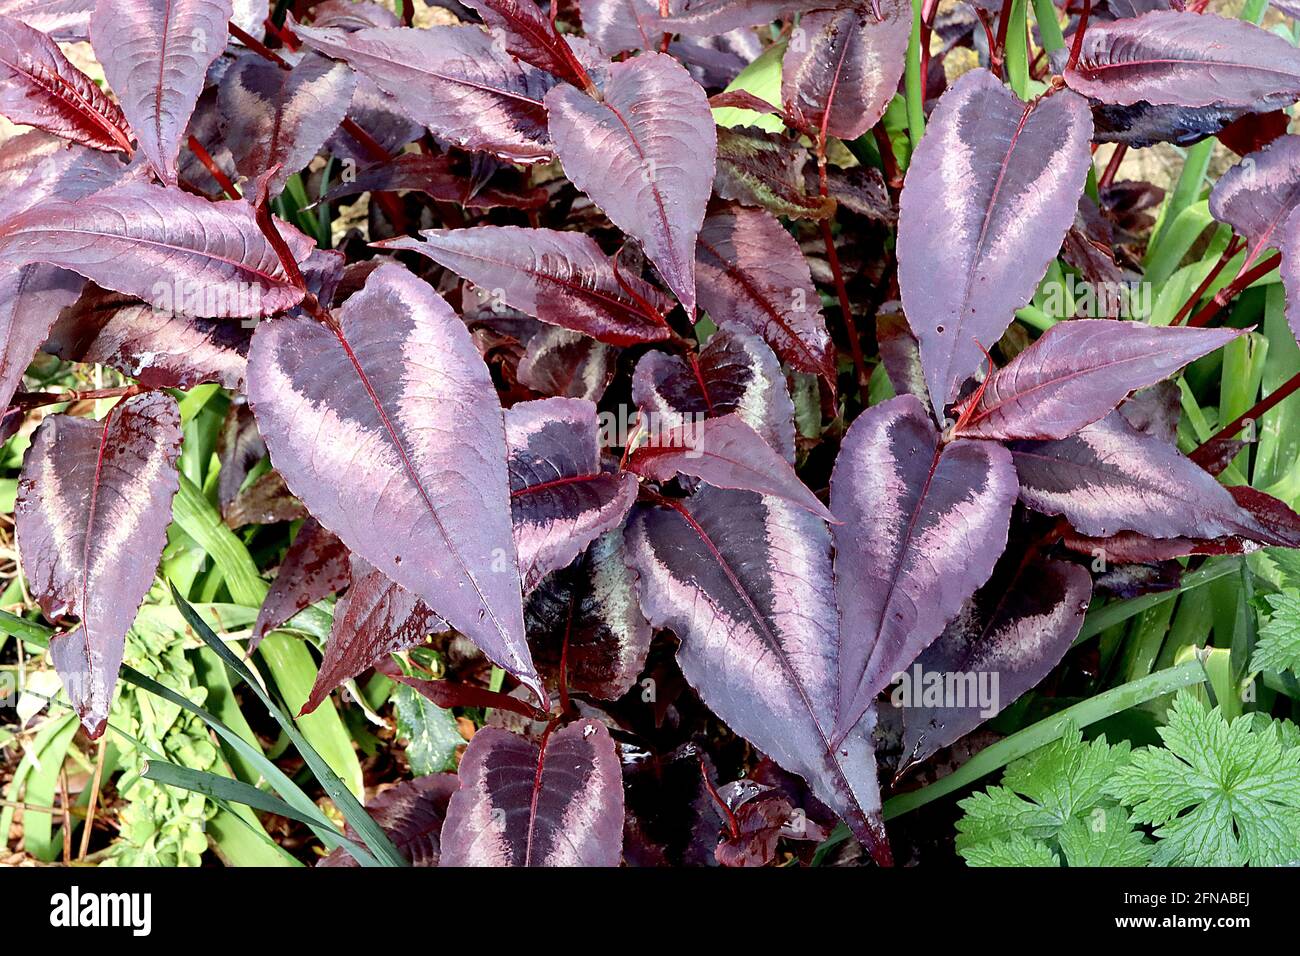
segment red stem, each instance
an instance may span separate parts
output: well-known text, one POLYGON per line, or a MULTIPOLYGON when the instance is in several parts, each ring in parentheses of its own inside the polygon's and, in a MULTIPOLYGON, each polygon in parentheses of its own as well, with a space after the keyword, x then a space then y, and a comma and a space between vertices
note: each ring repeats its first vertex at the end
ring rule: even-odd
POLYGON ((1280 254, 1275 254, 1241 275, 1214 296, 1210 302, 1192 317, 1187 324, 1191 327, 1203 327, 1209 324, 1232 299, 1251 285, 1277 268, 1281 260, 1280 254))
POLYGON ((1128 149, 1126 144, 1121 143, 1117 145, 1102 176, 1098 181, 1098 190, 1109 188, 1114 181, 1128 149))
POLYGON ((824 218, 819 223, 828 261, 832 272, 843 321, 860 387, 866 388, 869 380, 866 370, 861 344, 853 317, 841 267, 835 247, 829 220, 824 218))
POLYGON ((1084 7, 1080 18, 1080 22, 1073 39, 1070 57, 1063 72, 1069 72, 1075 68, 1081 55, 1083 41, 1089 22, 1092 6, 1092 0, 1084 0, 1084 7))
POLYGON ((112 398, 125 398, 144 392, 144 387, 137 385, 114 387, 61 393, 47 392, 21 392, 14 395, 10 403, 10 407, 32 408, 55 404, 112 398))
POLYGON ((709 777, 707 766, 704 760, 703 752, 698 754, 702 779, 706 790, 724 815, 730 835, 733 840, 739 839, 740 833, 738 821, 734 813, 721 797, 709 777))
POLYGON ((990 50, 990 69, 1000 80, 1004 78, 1005 51, 1009 30, 1010 16, 1013 0, 1003 0, 998 22, 998 28, 995 43, 990 50))
POLYGON ((1248 422, 1255 421, 1300 389, 1300 372, 1291 378, 1265 398, 1206 440, 1199 448, 1204 448, 1222 440, 1234 437, 1248 422))
POLYGON ((242 197, 231 179, 219 168, 205 147, 191 134, 188 138, 188 146, 195 156, 219 184, 229 198, 237 200, 242 197))
POLYGON ((1230 261, 1241 249, 1244 245, 1244 241, 1234 236, 1219 260, 1204 280, 1171 321, 1171 325, 1181 325, 1190 314, 1195 305, 1206 293, 1215 280, 1219 277, 1230 261))

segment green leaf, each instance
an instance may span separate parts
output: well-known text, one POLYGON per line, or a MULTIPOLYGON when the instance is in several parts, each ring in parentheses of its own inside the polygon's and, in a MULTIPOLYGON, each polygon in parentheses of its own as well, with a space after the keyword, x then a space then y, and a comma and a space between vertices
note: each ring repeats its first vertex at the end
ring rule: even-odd
POLYGON ((1014 834, 1010 837, 983 843, 962 852, 969 866, 976 867, 1060 867, 1059 858, 1044 841, 1032 839, 1022 834, 1014 834))
POLYGON ((1099 807, 1094 808, 1087 816, 1071 818, 1058 834, 1058 841, 1068 865, 1072 867, 1138 867, 1150 865, 1154 845, 1146 840, 1142 833, 1134 829, 1127 813, 1120 807, 1099 807))
POLYGON ((1300 675, 1300 590, 1288 589, 1280 593, 1267 595, 1265 599, 1271 610, 1267 622, 1261 627, 1251 666, 1256 671, 1271 670, 1279 672, 1290 671, 1300 675))
POLYGON ((1130 808, 1134 821, 1156 825, 1154 834, 1158 839, 1153 860, 1156 865, 1235 866, 1292 864, 1300 861, 1300 750, 1285 747, 1281 735, 1247 715, 1228 722, 1217 708, 1208 711, 1191 693, 1179 693, 1160 732, 1166 748, 1144 748, 1134 753, 1131 762, 1118 768, 1104 790, 1130 808))
POLYGON ((426 775, 456 770, 456 749, 465 743, 452 712, 436 705, 405 684, 397 684, 393 695, 398 737, 406 742, 406 753, 412 772, 416 775, 426 775))

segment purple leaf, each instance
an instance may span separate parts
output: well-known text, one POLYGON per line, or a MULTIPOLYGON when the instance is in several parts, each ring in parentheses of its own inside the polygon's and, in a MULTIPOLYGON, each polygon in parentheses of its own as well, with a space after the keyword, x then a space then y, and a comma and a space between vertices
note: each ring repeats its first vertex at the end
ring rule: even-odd
POLYGON ((669 481, 680 473, 696 477, 716 487, 749 491, 784 499, 832 523, 836 519, 800 480, 791 465, 750 426, 734 413, 683 425, 663 433, 651 435, 651 443, 636 449, 627 462, 628 471, 661 482, 669 481))
MULTIPOLYGON (((44 261, 77 272, 104 287, 145 300, 154 307, 186 315, 213 317, 265 316, 292 307, 302 300, 303 292, 291 282, 275 252, 257 226, 252 205, 237 201, 214 203, 173 188, 137 182, 111 188, 75 202, 50 201, 0 224, 0 258, 19 266, 44 261)), ((279 228, 296 256, 305 257, 312 241, 283 223, 279 228)))
POLYGON ((392 10, 378 3, 367 0, 325 0, 314 5, 311 11, 313 27, 347 30, 355 30, 370 27, 397 27, 401 25, 401 20, 392 10))
POLYGON ((279 193, 290 176, 307 166, 346 115, 356 86, 355 76, 347 66, 310 53, 287 71, 253 53, 242 54, 221 80, 218 105, 223 117, 224 145, 232 151, 239 174, 252 180, 278 164, 281 168, 271 179, 268 188, 272 196, 279 193))
POLYGON ((0 15, 18 20, 58 41, 81 41, 88 39, 91 14, 97 0, 0 0, 0 15))
POLYGON ((806 261, 793 237, 766 211, 738 208, 705 219, 696 249, 699 303, 715 322, 741 325, 759 334, 782 358, 798 370, 821 376, 833 388, 835 380, 834 353, 821 311, 819 298, 806 261))
POLYGON ((809 156, 803 148, 781 137, 750 129, 736 130, 719 127, 717 131, 717 168, 713 188, 719 197, 748 206, 762 208, 775 215, 793 218, 825 219, 834 213, 834 201, 806 191, 804 169, 809 156))
POLYGON ((1175 381, 1167 381, 1138 392, 1118 407, 1119 413, 1137 430, 1157 437, 1170 444, 1176 443, 1181 411, 1181 389, 1175 381))
POLYGON ((238 491, 234 498, 222 508, 222 517, 227 526, 233 529, 252 524, 269 524, 307 518, 307 511, 300 501, 292 495, 280 474, 272 469, 261 474, 247 487, 238 491))
POLYGON ((550 326, 544 328, 531 338, 517 367, 518 382, 540 394, 599 401, 616 372, 617 350, 603 344, 588 336, 562 328, 550 326))
POLYGON ((991 348, 1008 326, 1016 309, 1028 302, 1071 226, 1091 161, 1089 145, 1093 124, 1085 101, 1066 90, 1026 105, 987 70, 977 69, 963 76, 942 98, 913 157, 902 194, 898 238, 899 280, 904 310, 919 341, 933 406, 940 415, 963 383, 983 362, 981 347, 991 348))
POLYGON ((363 672, 391 654, 424 643, 431 632, 447 630, 445 626, 425 603, 353 554, 350 563, 350 584, 346 593, 336 604, 333 624, 316 680, 300 713, 311 713, 325 700, 334 688, 363 672))
POLYGON ((716 142, 715 126, 706 95, 680 64, 664 54, 652 53, 610 65, 600 102, 569 86, 559 85, 546 95, 550 135, 567 177, 593 200, 619 229, 638 240, 666 283, 692 317, 695 309, 695 244, 703 219, 715 172, 716 142))
POLYGON ((560 79, 581 87, 590 87, 590 79, 565 40, 558 32, 550 17, 532 0, 466 0, 466 5, 479 14, 490 30, 497 31, 503 36, 507 51, 525 62, 544 70, 560 79))
POLYGON ((897 395, 908 394, 915 396, 930 413, 931 409, 921 359, 919 345, 909 326, 898 301, 884 304, 878 311, 876 322, 878 347, 887 375, 897 395))
POLYGON ((250 352, 249 397, 275 467, 316 518, 354 552, 420 598, 543 699, 524 636, 521 589, 509 515, 505 433, 500 407, 488 372, 462 321, 428 285, 394 264, 384 264, 334 316, 334 329, 304 316, 287 316, 258 325, 250 352))
POLYGON ((816 796, 839 815, 882 865, 892 861, 883 825, 872 734, 876 713, 869 708, 852 733, 833 746, 839 641, 836 631, 829 530, 822 520, 779 499, 706 487, 667 508, 646 508, 633 513, 626 536, 629 561, 640 576, 641 607, 655 627, 671 629, 681 641, 677 656, 682 672, 710 709, 733 730, 786 769, 807 779, 816 796))
POLYGON ((1258 152, 1253 153, 1223 174, 1210 195, 1210 210, 1216 219, 1229 224, 1249 243, 1241 271, 1245 272, 1270 248, 1278 244, 1282 225, 1300 203, 1300 136, 1284 136, 1258 152))
POLYGON ((22 467, 15 510, 18 540, 30 589, 49 621, 72 615, 80 621, 70 632, 56 634, 50 641, 50 655, 87 733, 97 738, 106 726, 126 634, 153 580, 171 518, 171 500, 179 486, 175 468, 182 440, 179 410, 173 399, 159 392, 133 397, 113 408, 102 422, 62 415, 48 417, 38 431, 22 467))
POLYGON ((321 201, 328 202, 366 192, 411 190, 420 192, 438 201, 451 202, 478 210, 506 207, 532 210, 544 206, 549 198, 543 189, 513 190, 489 187, 475 190, 473 181, 452 171, 450 159, 445 155, 428 155, 421 153, 402 153, 388 162, 358 170, 353 179, 341 182, 330 188, 321 201))
POLYGON ((294 30, 308 46, 327 56, 345 61, 391 97, 392 105, 442 138, 469 150, 486 151, 512 162, 533 163, 551 159, 542 99, 554 82, 547 74, 518 62, 495 43, 491 35, 476 26, 438 26, 425 29, 364 29, 351 33, 298 26, 294 30))
POLYGON ((671 16, 658 22, 660 32, 677 33, 687 36, 714 36, 742 28, 760 26, 794 13, 801 13, 826 7, 828 0, 683 0, 675 4, 671 16))
POLYGON ((1117 411, 1064 440, 1017 442, 1010 446, 1020 482, 1020 497, 1029 507, 1046 514, 1063 515, 1077 531, 1087 536, 1104 537, 1131 530, 1155 538, 1212 538, 1240 535, 1257 540, 1270 540, 1270 534, 1236 504, 1226 488, 1164 440, 1135 430, 1117 411))
POLYGON ((842 523, 834 527, 836 593, 839 605, 841 650, 837 736, 855 724, 882 689, 940 635, 970 596, 987 581, 1006 542, 1011 511, 1016 499, 1016 477, 1008 451, 996 443, 964 440, 944 442, 918 399, 903 395, 869 409, 854 422, 845 437, 831 477, 831 510, 842 523))
POLYGON ((583 719, 544 736, 540 745, 496 728, 483 728, 473 736, 459 766, 459 790, 452 796, 442 834, 441 866, 619 866, 622 854, 623 798, 621 769, 613 741, 603 724, 583 719))
POLYGON ((1196 359, 1215 350, 1242 334, 1240 330, 1149 326, 1140 322, 1088 319, 1059 323, 1003 368, 990 376, 977 402, 964 404, 955 433, 963 437, 994 439, 1062 439, 1105 417, 1133 391, 1157 383, 1196 359))
POLYGON ((33 126, 98 150, 131 152, 130 131, 122 111, 92 80, 70 63, 52 39, 21 21, 0 15, 0 113, 15 123, 33 126))
POLYGON ((243 391, 251 331, 238 323, 184 316, 150 307, 133 298, 90 286, 73 308, 66 310, 54 325, 44 350, 65 360, 106 365, 152 389, 171 388, 188 389, 205 382, 214 382, 234 391, 243 391))
POLYGON ((822 137, 833 136, 848 140, 857 139, 878 122, 899 86, 904 69, 912 19, 911 7, 903 0, 859 0, 855 4, 808 13, 799 21, 799 43, 792 41, 782 60, 781 96, 786 112, 805 128, 822 137))
POLYGON ((670 310, 672 301, 642 279, 627 274, 616 275, 612 261, 591 238, 580 233, 506 226, 478 226, 454 230, 422 230, 423 242, 407 236, 377 243, 381 248, 417 251, 489 292, 495 300, 546 322, 580 332, 611 345, 622 346, 665 340, 672 332, 664 322, 647 314, 645 303, 660 313, 670 310))
POLYGON ((652 429, 662 431, 707 417, 735 413, 793 465, 795 452, 794 407, 776 354, 758 337, 747 330, 723 325, 696 356, 681 357, 651 350, 637 364, 632 383, 633 402, 649 417, 652 429))
POLYGON ((579 0, 579 7, 584 35, 610 58, 624 52, 658 49, 664 32, 658 27, 660 10, 658 0, 579 0))
POLYGON ((570 398, 551 398, 516 404, 505 415, 512 516, 524 592, 531 591, 548 573, 566 566, 598 536, 621 525, 636 496, 637 484, 632 475, 601 472, 596 406, 588 401, 570 398))
POLYGON ((338 538, 320 526, 316 519, 308 517, 290 546, 258 614, 249 648, 250 654, 266 634, 287 622, 302 610, 347 586, 351 579, 349 556, 346 548, 338 538))
POLYGON ((731 867, 762 867, 774 862, 778 842, 781 837, 818 843, 826 839, 830 833, 795 810, 786 794, 775 788, 744 778, 718 788, 718 796, 730 813, 729 821, 734 830, 724 831, 724 838, 715 849, 715 858, 720 865, 731 867))
POLYGON ((626 565, 623 529, 617 528, 598 537, 572 565, 547 577, 530 595, 524 608, 533 657, 542 673, 557 683, 562 677, 570 690, 613 701, 629 690, 644 667, 653 632, 640 609, 637 598, 635 573, 626 565))
POLYGON ((204 84, 208 67, 220 56, 227 43, 227 24, 233 14, 232 0, 98 0, 91 22, 89 35, 97 58, 102 64, 108 84, 117 95, 147 160, 165 183, 175 183, 180 145, 204 84))
MULTIPOLYGON (((441 848, 441 833, 449 802, 459 783, 455 774, 434 774, 400 782, 375 796, 366 806, 366 811, 383 829, 397 849, 416 867, 434 867, 438 865, 441 848)), ((316 863, 318 867, 356 867, 360 864, 341 846, 316 863)), ((351 839, 358 839, 349 824, 345 834, 351 839)))
POLYGON ((1133 105, 1141 102, 1189 107, 1240 107, 1261 111, 1289 105, 1300 96, 1300 51, 1286 40, 1249 22, 1206 14, 1161 10, 1134 19, 1089 25, 1077 65, 1063 74, 1070 88, 1108 104, 1133 105))
POLYGON ((962 737, 1037 685, 1062 659, 1079 632, 1092 594, 1092 581, 1086 568, 1069 562, 1037 556, 1033 559, 1010 553, 993 579, 970 599, 940 637, 923 652, 894 693, 896 702, 903 687, 908 687, 910 698, 902 698, 904 728, 903 759, 898 775, 962 737), (962 687, 968 688, 963 707, 956 701, 944 701, 951 706, 928 706, 917 692, 918 682, 934 675, 965 677, 962 687), (972 680, 987 680, 994 699, 980 701, 977 687, 972 694, 972 680))
POLYGON ((1291 331, 1300 342, 1300 205, 1286 217, 1277 235, 1276 244, 1281 254, 1279 270, 1286 294, 1286 314, 1291 331))

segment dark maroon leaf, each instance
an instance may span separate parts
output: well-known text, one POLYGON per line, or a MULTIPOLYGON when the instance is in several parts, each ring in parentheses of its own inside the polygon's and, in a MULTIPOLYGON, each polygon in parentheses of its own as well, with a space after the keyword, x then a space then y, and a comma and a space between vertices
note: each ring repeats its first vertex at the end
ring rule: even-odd
POLYGON ((830 834, 794 807, 786 795, 774 788, 747 779, 726 784, 717 791, 728 812, 728 828, 724 829, 723 839, 716 848, 715 855, 719 864, 730 867, 762 867, 774 862, 778 840, 784 838, 821 843, 830 834))
POLYGON ((599 401, 616 371, 617 350, 590 337, 570 330, 552 326, 544 328, 531 338, 517 368, 518 382, 541 394, 599 401))
POLYGON ((831 168, 827 172, 827 185, 829 197, 845 209, 883 224, 894 225, 897 220, 897 212, 881 173, 874 166, 861 166, 848 169, 831 168))
POLYGON ((524 593, 533 589, 549 572, 565 567, 598 536, 621 525, 636 496, 636 480, 632 475, 601 472, 596 405, 581 399, 553 398, 516 404, 505 415, 512 516, 524 593))
POLYGON ((1227 489, 1164 440, 1137 431, 1117 412, 1061 441, 1015 442, 1011 448, 1020 482, 1020 497, 1029 507, 1047 514, 1064 515, 1074 528, 1087 536, 1106 537, 1122 531, 1133 531, 1156 538, 1214 538, 1236 535, 1267 541, 1272 536, 1234 502, 1227 489))
POLYGON ((648 427, 657 430, 671 429, 702 418, 735 413, 790 463, 794 463, 794 407, 779 363, 774 353, 759 337, 743 329, 723 325, 696 356, 679 357, 652 350, 642 357, 635 370, 632 386, 634 403, 649 418, 648 427))
POLYGON ((1062 539, 1064 546, 1072 551, 1089 556, 1105 565, 1155 564, 1193 555, 1210 555, 1241 554, 1256 550, 1258 546, 1237 537, 1214 539, 1169 538, 1158 539, 1132 532, 1124 532, 1104 538, 1082 536, 1070 530, 1062 539))
POLYGON ((1095 141, 1099 143, 1120 143, 1135 149, 1145 148, 1159 143, 1169 143, 1180 146, 1190 146, 1222 131, 1248 112, 1244 108, 1219 106, 1191 107, 1168 105, 1156 106, 1143 101, 1132 105, 1101 104, 1094 100, 1095 141))
POLYGON ((207 69, 226 47, 228 22, 233 16, 232 0, 99 0, 91 20, 90 37, 97 58, 102 65, 109 85, 117 95, 139 143, 141 151, 164 182, 175 183, 179 149, 205 81, 207 69))
POLYGON ((1234 152, 1243 157, 1262 149, 1286 135, 1290 121, 1290 115, 1284 110, 1279 109, 1263 113, 1249 113, 1225 127, 1219 134, 1220 142, 1234 152))
POLYGON ((1261 543, 1290 548, 1300 548, 1300 516, 1286 503, 1268 494, 1247 486, 1231 486, 1228 490, 1236 504, 1250 515, 1254 523, 1253 533, 1247 534, 1247 539, 1261 543))
POLYGON ((362 559, 354 555, 350 559, 350 584, 346 593, 336 604, 333 624, 316 680, 300 713, 312 713, 334 688, 373 666, 391 654, 424 643, 431 632, 446 630, 446 626, 423 601, 393 582, 362 559))
POLYGON ((1211 193, 1210 210, 1215 218, 1230 225, 1249 243, 1242 271, 1248 270, 1267 250, 1278 244, 1282 225, 1300 203, 1300 136, 1285 136, 1257 153, 1253 153, 1223 174, 1211 193))
POLYGON ((385 657, 375 662, 375 669, 392 680, 410 687, 439 707, 446 709, 461 707, 489 708, 522 716, 531 721, 546 722, 548 714, 514 695, 494 691, 471 684, 459 683, 448 680, 430 680, 408 674, 390 657, 385 657))
POLYGON ((50 640, 50 655, 86 731, 95 738, 105 730, 127 631, 152 583, 171 519, 171 500, 179 485, 175 469, 182 438, 179 412, 174 400, 158 392, 134 397, 114 407, 102 422, 62 415, 48 417, 38 431, 23 463, 15 509, 18 542, 31 592, 51 622, 71 615, 79 622, 50 640))
POLYGON ((310 162, 346 115, 357 83, 350 68, 315 54, 306 55, 289 71, 252 53, 242 55, 226 73, 221 82, 218 104, 224 119, 224 145, 231 150, 239 173, 251 180, 279 164, 280 168, 268 183, 268 190, 273 196, 281 191, 286 180, 310 162))
POLYGON ((447 155, 428 155, 421 153, 403 153, 388 162, 359 170, 353 179, 338 183, 325 194, 323 201, 332 201, 366 192, 411 190, 420 192, 438 201, 453 202, 477 210, 505 207, 531 210, 545 205, 548 197, 544 190, 536 189, 514 191, 492 187, 475 190, 471 181, 453 172, 447 155))
POLYGON ((627 461, 627 469, 633 473, 664 483, 680 474, 693 476, 717 487, 749 491, 784 499, 828 521, 834 522, 834 517, 801 481, 786 460, 735 413, 718 417, 711 417, 664 432, 651 434, 650 443, 637 448, 627 461))
POLYGON ((856 420, 845 436, 831 479, 831 511, 843 524, 835 525, 835 578, 841 637, 837 736, 855 724, 880 691, 942 633, 966 600, 987 581, 1004 547, 1016 494, 1016 478, 1009 453, 999 444, 958 439, 945 444, 918 398, 901 396, 871 408, 856 420))
POLYGON ((65 311, 55 323, 44 350, 65 360, 107 365, 151 388, 190 388, 204 382, 214 382, 234 391, 243 391, 250 331, 239 323, 198 318, 155 309, 131 297, 100 289, 91 285, 73 307, 65 311))
POLYGON ((89 147, 101 150, 131 152, 130 131, 121 109, 88 77, 70 63, 53 40, 28 24, 0 15, 0 113, 15 123, 34 126, 89 147))
POLYGON ((266 634, 287 622, 302 610, 346 586, 351 579, 347 549, 335 535, 321 527, 314 518, 307 518, 289 548, 259 612, 253 630, 253 641, 249 648, 251 652, 266 634))
POLYGON ((580 233, 515 227, 479 226, 449 230, 423 230, 423 241, 404 236, 377 244, 383 248, 417 251, 467 279, 502 303, 546 322, 581 332, 607 344, 622 346, 664 340, 672 333, 664 321, 647 314, 647 306, 661 313, 671 308, 671 300, 639 277, 615 273, 612 261, 591 238, 580 233))
POLYGON ((295 32, 315 51, 346 62, 376 84, 391 100, 391 104, 441 138, 466 149, 486 151, 512 162, 534 163, 551 158, 546 132, 546 117, 541 100, 555 82, 544 73, 517 61, 478 26, 439 26, 426 29, 363 29, 351 33, 298 26, 295 32))
POLYGON ((509 517, 505 433, 499 403, 488 372, 462 321, 428 285, 394 264, 382 264, 335 315, 335 329, 306 317, 287 316, 258 325, 250 352, 249 398, 275 466, 317 519, 354 552, 420 598, 475 643, 494 661, 542 696, 524 636, 520 582, 509 517))
POLYGON ((530 594, 525 609, 530 646, 539 670, 557 684, 562 677, 569 690, 613 701, 628 691, 644 667, 653 632, 638 606, 635 574, 626 563, 622 528, 617 528, 598 537, 573 564, 550 575, 530 594))
POLYGON ((1246 21, 1180 11, 1158 10, 1134 19, 1089 25, 1077 64, 1063 74, 1070 88, 1108 104, 1131 105, 1142 101, 1157 105, 1240 107, 1258 110, 1287 106, 1300 96, 1300 51, 1283 39, 1246 21))
POLYGON ((1181 390, 1176 382, 1167 381, 1138 392, 1118 407, 1119 413, 1137 430, 1157 437, 1171 444, 1175 443, 1181 414, 1181 390))
POLYGON ((955 433, 963 437, 998 439, 1060 439, 1106 416, 1135 390, 1157 383, 1196 359, 1217 349, 1243 333, 1238 330, 1150 326, 1140 322, 1086 319, 1059 323, 1003 368, 990 375, 977 400, 963 406, 955 433))
POLYGON ((891 302, 882 306, 876 317, 877 340, 882 362, 896 394, 909 394, 915 396, 929 412, 929 396, 922 367, 919 345, 909 326, 898 302, 891 302))
POLYGON ((91 15, 97 0, 0 0, 0 15, 19 20, 59 41, 79 41, 88 39, 91 15))
POLYGON ((1036 555, 1009 553, 989 583, 972 596, 940 637, 923 652, 892 694, 895 706, 902 706, 905 732, 899 775, 965 735, 1038 684, 1061 661, 1079 632, 1093 592, 1089 572, 1080 565, 1036 555), (955 675, 965 700, 947 699, 935 704, 925 700, 926 680, 950 680, 955 675), (980 681, 986 694, 981 698, 980 681))
POLYGON ((646 254, 691 317, 695 309, 695 247, 715 173, 716 141, 715 126, 705 93, 679 63, 664 54, 652 53, 610 65, 601 102, 568 85, 556 86, 546 97, 550 135, 567 177, 605 212, 615 225, 640 242, 646 254))
POLYGON ((876 713, 869 707, 850 734, 833 744, 840 649, 833 590, 829 531, 822 520, 779 499, 704 486, 687 500, 635 512, 627 530, 628 559, 640 575, 641 607, 654 626, 673 630, 681 642, 676 656, 684 675, 716 716, 783 767, 807 780, 817 797, 839 815, 882 865, 892 860, 883 825, 872 734, 876 713))
POLYGON ((848 140, 857 139, 878 122, 896 92, 903 74, 912 20, 911 6, 902 0, 858 0, 850 5, 804 14, 782 60, 782 98, 785 110, 801 127, 823 136, 833 136, 848 140))
POLYGON ((532 0, 465 0, 466 5, 479 14, 490 29, 502 33, 507 51, 525 62, 544 70, 560 79, 582 87, 590 85, 590 80, 574 53, 554 25, 550 17, 532 0))
MULTIPOLYGON (((238 201, 213 203, 175 188, 136 182, 110 188, 75 202, 52 200, 0 224, 0 258, 18 266, 42 261, 80 273, 105 288, 141 298, 155 307, 183 315, 209 317, 265 316, 294 306, 304 297, 286 273, 280 259, 257 226, 252 205, 238 201)), ((313 242, 283 223, 279 228, 296 256, 305 257, 313 242)))
MULTIPOLYGON (((455 774, 434 774, 400 782, 376 795, 367 805, 366 810, 383 829, 397 849, 416 867, 434 867, 438 865, 441 847, 440 838, 449 802, 459 783, 455 774)), ((338 848, 316 863, 320 867, 355 867, 360 864, 343 848, 338 848)), ((350 839, 357 840, 356 835, 349 824, 345 832, 350 839)))
POLYGON ((584 719, 544 736, 540 744, 495 728, 482 728, 473 737, 459 766, 459 788, 451 799, 443 829, 441 866, 618 866, 622 855, 623 798, 621 771, 614 743, 603 724, 584 719))
POLYGON ((783 138, 757 130, 744 129, 736 130, 719 127, 717 133, 717 168, 713 186, 718 196, 747 206, 763 208, 775 215, 793 218, 823 219, 833 214, 834 204, 830 199, 806 191, 803 170, 809 156, 803 148, 783 138))
POLYGON ((738 208, 705 219, 696 250, 699 304, 717 322, 743 326, 759 334, 781 358, 799 370, 820 376, 833 385, 835 378, 834 354, 809 268, 794 238, 766 211, 738 208))
POLYGON ((956 395, 961 385, 984 361, 981 347, 990 349, 1010 323, 1015 310, 1028 302, 1071 225, 1091 162, 1088 143, 1093 125, 1084 100, 1065 91, 1026 105, 989 72, 978 68, 962 77, 941 99, 909 168, 902 196, 898 237, 899 279, 904 309, 920 345, 932 402, 939 413, 956 395))
POLYGON ((688 36, 714 36, 737 29, 764 25, 789 14, 800 13, 826 7, 828 0, 681 0, 673 5, 672 16, 661 20, 658 25, 661 32, 677 33, 688 36))
MULTIPOLYGON (((359 72, 357 85, 349 116, 390 154, 400 153, 403 146, 423 136, 427 129, 408 117, 399 99, 386 93, 363 72, 359 72)), ((374 153, 351 134, 340 130, 326 143, 326 150, 341 158, 350 158, 360 164, 371 164, 376 158, 374 153)))
POLYGON ((223 520, 231 529, 254 524, 269 524, 303 519, 308 516, 305 507, 291 492, 278 472, 271 470, 258 475, 246 488, 241 489, 223 510, 223 520))

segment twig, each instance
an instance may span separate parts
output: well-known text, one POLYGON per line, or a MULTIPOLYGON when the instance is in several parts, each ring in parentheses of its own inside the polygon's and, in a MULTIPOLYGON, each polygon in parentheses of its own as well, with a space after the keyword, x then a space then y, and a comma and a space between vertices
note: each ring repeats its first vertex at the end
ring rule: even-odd
POLYGON ((94 822, 101 785, 106 753, 107 735, 99 739, 95 773, 93 777, 86 815, 78 856, 78 860, 84 860, 87 854, 94 822))

